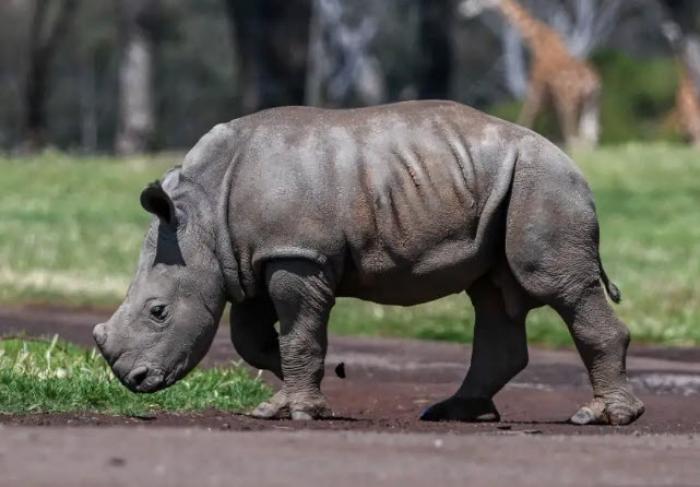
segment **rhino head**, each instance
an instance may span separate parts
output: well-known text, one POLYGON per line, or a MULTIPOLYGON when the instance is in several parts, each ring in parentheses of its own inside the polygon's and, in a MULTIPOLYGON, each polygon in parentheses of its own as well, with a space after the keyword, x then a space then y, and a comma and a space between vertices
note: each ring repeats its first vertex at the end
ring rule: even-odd
POLYGON ((115 374, 126 387, 135 392, 153 392, 169 386, 188 373, 203 357, 212 343, 226 301, 224 280, 221 266, 215 254, 216 240, 212 218, 213 210, 206 196, 196 184, 187 182, 177 170, 166 175, 162 185, 158 182, 150 184, 142 193, 140 198, 143 208, 154 215, 143 244, 137 270, 124 301, 109 320, 94 327, 93 336, 101 352, 115 374))

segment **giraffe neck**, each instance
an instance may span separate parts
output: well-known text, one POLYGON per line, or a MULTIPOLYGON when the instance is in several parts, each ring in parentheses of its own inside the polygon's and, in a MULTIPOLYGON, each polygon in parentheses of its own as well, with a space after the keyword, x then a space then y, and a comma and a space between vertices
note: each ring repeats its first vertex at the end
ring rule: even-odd
POLYGON ((514 26, 518 29, 523 39, 531 45, 535 44, 544 35, 554 31, 533 16, 515 0, 502 0, 498 3, 498 7, 505 18, 514 26))

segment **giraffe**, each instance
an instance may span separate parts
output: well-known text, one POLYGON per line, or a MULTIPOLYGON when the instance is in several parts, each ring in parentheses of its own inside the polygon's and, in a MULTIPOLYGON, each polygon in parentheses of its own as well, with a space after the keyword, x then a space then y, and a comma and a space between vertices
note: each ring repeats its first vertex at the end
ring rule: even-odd
POLYGON ((573 56, 558 33, 552 28, 532 15, 515 0, 463 0, 459 7, 460 13, 467 18, 477 17, 486 9, 494 9, 499 11, 507 21, 517 28, 529 48, 532 58, 527 96, 517 123, 530 128, 546 102, 551 102, 556 110, 567 148, 584 146, 593 147, 597 144, 599 136, 599 102, 601 90, 601 80, 596 70, 588 63, 573 56))
POLYGON ((679 78, 676 94, 675 107, 672 114, 674 120, 693 146, 700 148, 700 89, 699 82, 700 74, 693 70, 692 57, 697 55, 700 50, 700 41, 696 38, 684 36, 679 26, 669 21, 662 26, 662 30, 668 39, 673 51, 679 78))

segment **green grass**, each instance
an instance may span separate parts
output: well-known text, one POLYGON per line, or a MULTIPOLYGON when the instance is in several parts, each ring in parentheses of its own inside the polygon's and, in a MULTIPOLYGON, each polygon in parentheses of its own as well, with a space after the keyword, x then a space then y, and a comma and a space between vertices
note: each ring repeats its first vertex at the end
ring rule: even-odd
POLYGON ((139 206, 139 191, 149 182, 160 176, 166 168, 178 162, 178 158, 140 159, 119 162, 104 158, 80 158, 54 153, 48 153, 32 158, 0 160, 0 283, 0 302, 32 301, 63 302, 74 304, 113 304, 124 293, 135 264, 149 216, 139 206))
POLYGON ((249 376, 245 369, 234 365, 203 370, 196 369, 184 379, 168 389, 152 394, 132 394, 116 380, 106 363, 95 350, 89 351, 55 339, 51 341, 16 338, 0 339, 0 413, 11 414, 50 412, 95 412, 125 415, 144 415, 160 411, 179 412, 209 409, 238 412, 251 408, 269 396, 269 389, 260 381, 249 376))
MULTIPOLYGON (((180 159, 176 157, 122 161, 77 158, 49 153, 30 159, 0 159, 0 303, 44 302, 77 305, 113 305, 122 299, 133 271, 148 217, 137 202, 142 187, 180 159)), ((630 325, 635 341, 670 344, 700 344, 700 185, 700 153, 684 146, 657 143, 624 145, 576 155, 594 191, 601 223, 603 260, 609 275, 623 291, 623 303, 617 308, 622 319, 630 325)), ((471 340, 473 315, 468 298, 462 294, 412 308, 386 307, 354 300, 339 300, 332 316, 331 331, 336 333, 411 337, 463 341, 471 340)), ((555 346, 572 344, 564 325, 550 311, 538 310, 528 317, 529 340, 555 346)))

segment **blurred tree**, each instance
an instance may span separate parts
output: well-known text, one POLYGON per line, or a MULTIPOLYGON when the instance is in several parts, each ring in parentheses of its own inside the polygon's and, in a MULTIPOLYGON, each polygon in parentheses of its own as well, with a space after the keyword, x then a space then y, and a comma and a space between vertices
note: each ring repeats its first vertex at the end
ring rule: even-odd
POLYGON ((155 46, 157 40, 160 21, 160 0, 117 0, 121 49, 121 56, 119 70, 119 120, 115 143, 115 149, 118 154, 127 155, 143 152, 151 148, 155 127, 153 88, 155 46))
POLYGON ((455 9, 453 0, 419 0, 419 7, 420 69, 418 75, 418 98, 424 98, 445 99, 450 97, 450 84, 452 72, 453 54, 452 34, 455 9))
POLYGON ((361 106, 378 104, 385 100, 386 94, 384 75, 381 64, 373 51, 380 20, 375 2, 368 0, 349 2, 338 0, 314 0, 310 28, 308 69, 306 75, 306 89, 305 104, 315 106, 361 106))
POLYGON ((35 0, 29 32, 29 66, 25 83, 24 95, 25 103, 25 149, 34 150, 41 148, 46 142, 47 117, 46 112, 46 104, 49 88, 50 67, 57 48, 68 30, 77 7, 77 0, 67 0, 48 2, 48 0, 35 0))
MULTIPOLYGON (((156 38, 151 55, 151 135, 147 137, 146 148, 169 149, 189 147, 214 124, 268 106, 304 103, 307 71, 319 70, 319 62, 308 58, 311 15, 315 0, 161 0, 158 24, 151 27, 156 38)), ((119 95, 126 52, 121 0, 85 2, 78 0, 1 0, 0 11, 0 151, 29 146, 29 94, 35 90, 29 82, 33 53, 39 52, 38 60, 48 59, 37 46, 46 43, 50 56, 48 67, 35 69, 44 80, 40 96, 32 101, 34 114, 39 113, 41 139, 63 150, 113 151, 122 123, 122 99, 119 95), (34 29, 36 8, 41 3, 45 9, 41 33, 34 29), (73 15, 59 14, 71 2, 78 2, 73 15), (58 42, 44 43, 50 36, 58 42)), ((460 0, 343 0, 343 30, 350 32, 350 48, 342 46, 348 37, 332 31, 322 44, 335 46, 328 77, 324 81, 325 104, 362 105, 356 89, 362 73, 376 72, 383 87, 382 101, 428 97, 449 97, 486 109, 503 106, 501 113, 518 113, 519 105, 511 100, 518 91, 518 62, 526 69, 529 58, 514 33, 502 32, 498 15, 484 16, 483 22, 466 22, 453 15, 448 5, 460 0), (366 17, 375 29, 359 29, 366 17), (378 70, 358 68, 376 63, 378 70)), ((605 143, 659 135, 658 122, 672 105, 676 79, 668 48, 659 31, 661 2, 654 0, 623 0, 624 8, 597 38, 602 44, 599 54, 612 50, 626 55, 605 57, 603 124, 605 143), (644 1, 644 9, 630 7, 644 1)), ((607 5, 607 0, 520 0, 525 5, 550 10, 561 26, 592 25, 575 19, 586 5, 607 5)), ((661 0, 673 4, 674 15, 686 20, 690 30, 697 22, 700 0, 661 0)), ((572 27, 574 31, 591 32, 590 28, 572 27)))
POLYGON ((696 0, 664 0, 663 3, 667 10, 667 14, 670 18, 664 25, 665 34, 670 42, 677 60, 681 64, 685 76, 689 77, 688 81, 694 84, 695 95, 700 96, 700 34, 700 3, 696 0))
POLYGON ((116 112, 119 100, 114 94, 118 88, 117 77, 119 65, 119 23, 115 21, 115 3, 110 2, 83 2, 75 20, 75 25, 82 28, 71 30, 63 45, 70 47, 61 53, 56 75, 65 81, 58 86, 49 104, 50 114, 50 128, 55 143, 72 146, 78 145, 83 153, 95 153, 101 148, 113 150, 115 139, 113 129, 118 122, 116 112))
POLYGON ((661 4, 666 8, 668 13, 672 18, 676 24, 680 26, 682 32, 700 31, 700 3, 696 0, 661 0, 661 4))
POLYGON ((305 78, 309 23, 311 14, 311 0, 224 0, 229 20, 231 36, 237 49, 236 58, 239 68, 239 80, 241 87, 241 112, 246 113, 273 106, 303 103, 305 78))

